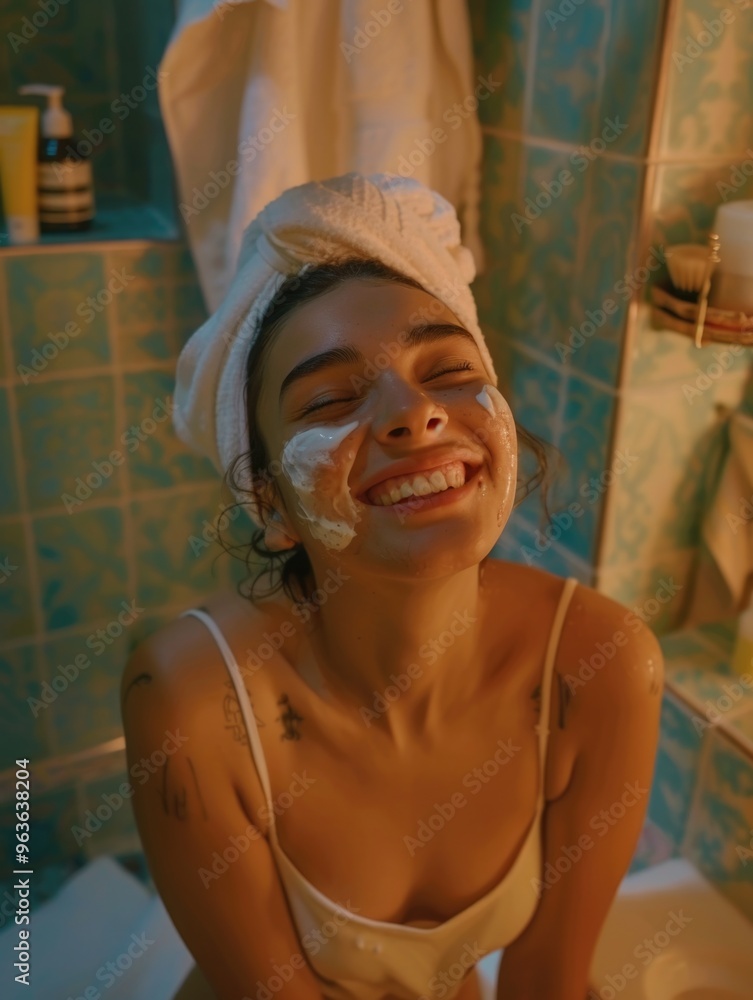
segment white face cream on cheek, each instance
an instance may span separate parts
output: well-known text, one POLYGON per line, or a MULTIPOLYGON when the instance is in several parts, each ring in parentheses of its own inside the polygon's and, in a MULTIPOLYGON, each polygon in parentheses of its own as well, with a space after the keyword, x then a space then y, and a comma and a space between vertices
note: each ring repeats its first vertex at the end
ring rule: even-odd
POLYGON ((355 535, 354 525, 360 519, 347 482, 348 462, 337 461, 334 454, 349 434, 359 425, 355 420, 347 425, 330 427, 325 425, 309 428, 294 435, 285 445, 282 455, 282 467, 298 497, 301 516, 310 523, 310 533, 330 550, 342 550, 350 543, 355 535))
POLYGON ((509 464, 505 470, 499 469, 506 474, 508 494, 514 493, 517 474, 517 436, 513 414, 505 398, 493 384, 485 384, 480 393, 474 398, 493 416, 500 442, 504 445, 509 457, 509 464))

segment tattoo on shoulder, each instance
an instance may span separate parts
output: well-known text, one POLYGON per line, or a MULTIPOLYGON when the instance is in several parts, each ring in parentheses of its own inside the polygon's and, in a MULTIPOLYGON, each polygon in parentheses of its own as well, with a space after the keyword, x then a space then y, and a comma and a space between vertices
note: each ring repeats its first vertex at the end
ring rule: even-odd
POLYGON ((570 702, 572 695, 572 691, 565 679, 559 673, 555 671, 558 680, 559 690, 559 713, 558 724, 561 729, 565 729, 565 714, 570 702))
MULTIPOLYGON (((190 818, 188 806, 187 786, 176 777, 170 780, 169 773, 170 757, 165 762, 162 778, 162 787, 158 791, 165 814, 181 821, 186 821, 190 818)), ((196 792, 200 809, 200 813, 205 820, 209 817, 204 803, 193 762, 188 756, 186 759, 191 772, 191 780, 196 792)))
POLYGON ((537 715, 540 715, 541 707, 541 685, 542 684, 538 683, 535 688, 531 696, 532 700, 534 700, 537 715))
MULTIPOLYGON (((225 728, 230 730, 233 740, 243 745, 248 745, 248 737, 241 709, 233 682, 227 679, 225 686, 229 689, 223 698, 223 712, 225 720, 225 728)), ((254 712, 254 718, 258 727, 262 727, 265 725, 254 712)))
POLYGON ((133 679, 129 685, 123 697, 123 707, 130 693, 137 684, 150 684, 153 676, 146 672, 142 672, 133 679))
POLYGON ((283 694, 278 701, 278 705, 284 705, 285 709, 283 713, 277 717, 277 721, 282 721, 284 726, 284 731, 281 735, 281 739, 300 739, 301 735, 300 731, 297 727, 297 723, 303 722, 303 717, 298 714, 291 704, 287 694, 283 694))

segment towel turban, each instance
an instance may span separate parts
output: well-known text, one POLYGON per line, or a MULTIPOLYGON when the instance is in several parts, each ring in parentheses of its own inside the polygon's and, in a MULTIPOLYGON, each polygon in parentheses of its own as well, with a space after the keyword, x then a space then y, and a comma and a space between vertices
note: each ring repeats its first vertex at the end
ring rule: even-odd
MULTIPOLYGON (((236 457, 250 450, 248 417, 244 396, 248 355, 266 311, 286 277, 301 273, 318 262, 349 257, 374 258, 416 281, 451 310, 475 338, 492 384, 497 385, 497 376, 477 318, 476 305, 469 286, 476 274, 472 253, 460 243, 460 227, 454 208, 447 200, 418 181, 391 174, 350 174, 293 187, 265 206, 245 230, 235 273, 221 306, 188 340, 177 361, 173 419, 178 437, 197 452, 209 458, 220 473, 224 475, 236 457)), ((236 492, 236 497, 257 524, 262 525, 256 505, 247 495, 236 492)), ((247 468, 237 474, 243 489, 251 489, 254 470, 247 468)))

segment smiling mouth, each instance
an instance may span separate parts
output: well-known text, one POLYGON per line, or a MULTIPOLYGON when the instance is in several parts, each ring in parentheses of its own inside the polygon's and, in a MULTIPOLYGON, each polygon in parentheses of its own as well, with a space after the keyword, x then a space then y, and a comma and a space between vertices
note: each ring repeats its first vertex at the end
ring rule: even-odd
POLYGON ((368 505, 377 506, 393 506, 415 498, 431 497, 444 492, 462 488, 478 471, 480 467, 474 467, 462 461, 457 460, 417 473, 390 478, 372 487, 356 499, 368 505))

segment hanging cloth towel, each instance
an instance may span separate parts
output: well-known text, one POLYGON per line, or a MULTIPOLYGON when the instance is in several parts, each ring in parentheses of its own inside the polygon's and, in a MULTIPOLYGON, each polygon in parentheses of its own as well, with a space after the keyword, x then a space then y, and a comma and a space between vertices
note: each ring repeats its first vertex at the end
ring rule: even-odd
POLYGON ((700 623, 721 618, 742 610, 748 597, 749 578, 753 570, 753 417, 737 410, 730 416, 728 426, 729 446, 713 499, 702 521, 702 546, 697 570, 692 604, 688 616, 688 623, 700 623))
POLYGON ((478 229, 481 136, 475 106, 497 88, 492 77, 474 77, 469 17, 465 0, 397 0, 376 4, 371 0, 180 0, 175 26, 159 68, 160 105, 176 173, 181 214, 208 310, 215 312, 233 276, 244 229, 264 206, 290 187, 352 171, 394 173, 420 181, 446 198, 457 210, 464 244, 472 251, 479 274, 484 264, 478 229))

